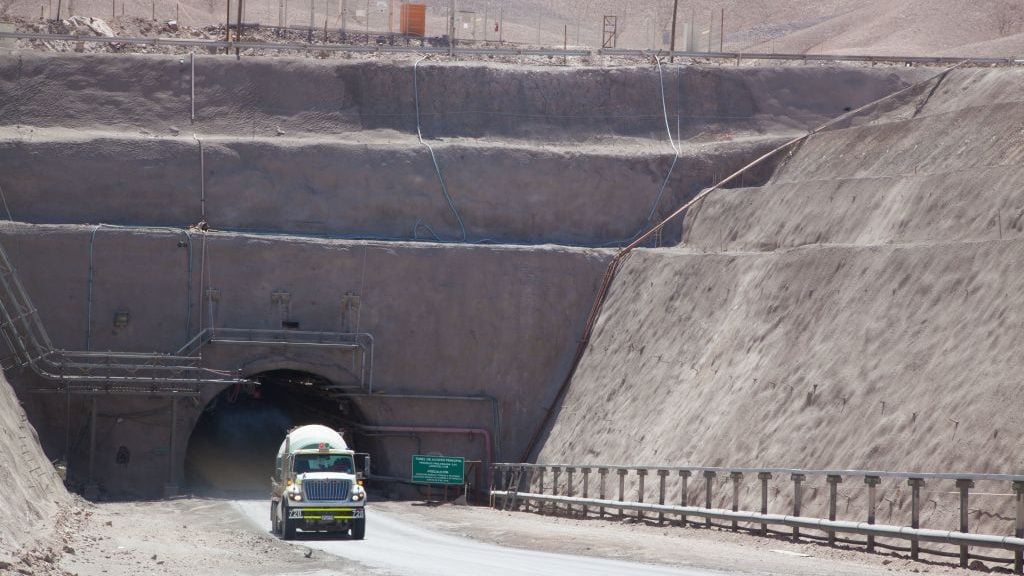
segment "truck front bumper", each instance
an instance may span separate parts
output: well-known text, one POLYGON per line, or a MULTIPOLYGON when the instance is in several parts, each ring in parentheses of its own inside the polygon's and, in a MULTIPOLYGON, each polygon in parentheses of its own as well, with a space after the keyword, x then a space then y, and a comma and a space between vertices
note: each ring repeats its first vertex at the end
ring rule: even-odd
POLYGON ((321 525, 338 524, 343 522, 347 523, 355 519, 365 518, 365 512, 364 507, 337 507, 331 506, 327 507, 319 506, 302 507, 291 505, 288 510, 288 518, 294 520, 301 520, 305 523, 311 525, 321 525))

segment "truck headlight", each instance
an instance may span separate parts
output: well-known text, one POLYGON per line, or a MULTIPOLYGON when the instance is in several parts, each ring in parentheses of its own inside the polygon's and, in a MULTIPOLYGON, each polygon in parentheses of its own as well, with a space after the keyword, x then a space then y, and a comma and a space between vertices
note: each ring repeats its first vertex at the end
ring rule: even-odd
POLYGON ((365 498, 365 493, 361 492, 354 492, 352 496, 352 500, 357 502, 363 500, 364 496, 365 498))
POLYGON ((290 496, 292 500, 297 501, 301 501, 302 499, 302 495, 298 493, 291 493, 290 496))

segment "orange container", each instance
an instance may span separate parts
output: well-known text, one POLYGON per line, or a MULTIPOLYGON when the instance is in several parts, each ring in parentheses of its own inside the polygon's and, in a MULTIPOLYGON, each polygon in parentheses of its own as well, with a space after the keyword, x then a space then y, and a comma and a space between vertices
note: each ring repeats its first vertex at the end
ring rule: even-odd
POLYGON ((425 36, 426 4, 410 4, 406 3, 401 5, 400 14, 400 30, 401 34, 405 35, 421 37, 425 36))

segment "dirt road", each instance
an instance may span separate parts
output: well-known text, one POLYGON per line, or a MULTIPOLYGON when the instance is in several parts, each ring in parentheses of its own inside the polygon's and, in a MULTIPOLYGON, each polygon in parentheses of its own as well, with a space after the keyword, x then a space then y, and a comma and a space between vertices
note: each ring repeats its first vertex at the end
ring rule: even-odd
MULTIPOLYGON (((295 541, 295 548, 321 550, 393 574, 433 575, 526 574, 630 574, 671 575, 760 574, 863 576, 879 574, 953 573, 952 566, 916 563, 900 557, 847 550, 725 532, 594 519, 586 520, 497 511, 488 508, 457 506, 427 506, 420 502, 378 502, 370 503, 366 541, 328 540, 305 536, 295 541)), ((263 532, 269 532, 265 501, 236 501, 233 506, 263 532)))
MULTIPOLYGON (((299 547, 320 550, 373 567, 408 576, 478 576, 482 574, 501 574, 511 576, 570 576, 574 575, 613 576, 628 574, 639 576, 708 576, 718 573, 703 570, 644 564, 638 562, 562 554, 501 546, 476 541, 417 526, 395 513, 374 509, 367 516, 367 539, 362 541, 320 537, 315 534, 300 534, 294 544, 299 547)), ((265 530, 270 530, 266 501, 240 501, 235 505, 248 518, 265 530)))
POLYGON ((963 573, 949 564, 915 563, 898 556, 862 552, 719 531, 593 519, 584 520, 462 506, 427 506, 419 502, 371 502, 367 539, 361 542, 304 537, 290 544, 270 535, 265 499, 238 500, 194 497, 163 501, 91 504, 78 500, 68 509, 70 521, 57 533, 49 548, 24 557, 29 562, 0 567, 0 574, 130 576, 157 574, 164 576, 220 575, 253 576, 300 574, 305 576, 364 575, 552 574, 556 573, 681 575, 760 574, 860 576, 915 573, 946 574, 963 573))

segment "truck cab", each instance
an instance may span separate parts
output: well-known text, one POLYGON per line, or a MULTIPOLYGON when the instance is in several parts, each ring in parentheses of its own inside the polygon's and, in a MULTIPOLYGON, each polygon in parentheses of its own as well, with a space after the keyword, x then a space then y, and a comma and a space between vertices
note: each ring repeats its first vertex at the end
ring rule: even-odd
POLYGON ((365 511, 366 493, 361 476, 355 469, 355 453, 349 449, 339 433, 325 426, 310 425, 293 429, 286 437, 279 450, 275 464, 275 474, 272 479, 271 514, 272 531, 287 540, 295 538, 297 530, 319 532, 350 533, 353 539, 365 538, 365 511))

